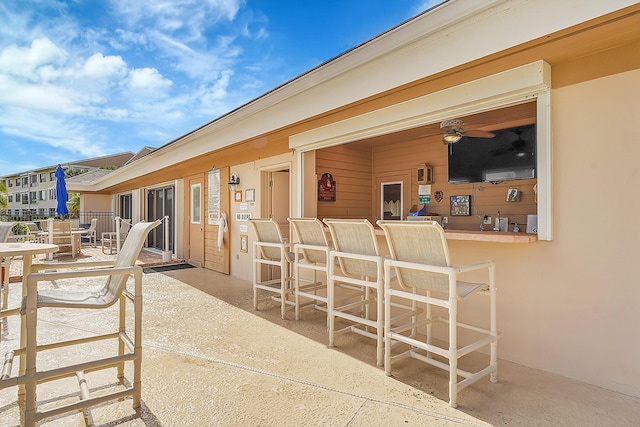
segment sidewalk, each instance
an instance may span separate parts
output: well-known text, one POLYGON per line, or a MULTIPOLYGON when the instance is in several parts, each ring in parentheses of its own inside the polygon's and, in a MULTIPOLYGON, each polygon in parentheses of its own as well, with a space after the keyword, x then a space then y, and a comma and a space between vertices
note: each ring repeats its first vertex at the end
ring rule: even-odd
MULTIPOLYGON (((460 392, 458 410, 447 405, 447 373, 412 361, 395 365, 393 377, 387 377, 382 369, 375 366, 374 348, 369 340, 352 334, 340 336, 334 348, 327 348, 326 317, 319 311, 305 311, 300 321, 280 319, 277 306, 259 311, 253 311, 251 283, 201 268, 190 268, 161 272, 146 269, 144 285, 142 412, 138 418, 131 407, 131 400, 100 405, 89 411, 89 426, 301 426, 312 425, 345 426, 475 426, 494 425, 533 426, 633 426, 640 417, 640 400, 504 361, 499 363, 499 384, 481 381, 460 392)), ((43 341, 50 335, 95 332, 102 330, 102 325, 85 314, 52 309, 41 311, 39 325, 44 326, 43 341)), ((13 426, 19 423, 15 387, 0 391, 0 426, 13 426)), ((38 391, 39 401, 46 401, 60 395, 74 396, 78 394, 75 381, 45 384, 38 391)), ((43 422, 41 426, 86 426, 81 413, 69 413, 43 422)), ((17 319, 3 324, 1 354, 16 343, 17 319)), ((91 379, 90 387, 97 388, 114 380, 110 377, 91 379)), ((13 290, 20 284, 12 284, 11 305, 16 303, 20 293, 13 290)))

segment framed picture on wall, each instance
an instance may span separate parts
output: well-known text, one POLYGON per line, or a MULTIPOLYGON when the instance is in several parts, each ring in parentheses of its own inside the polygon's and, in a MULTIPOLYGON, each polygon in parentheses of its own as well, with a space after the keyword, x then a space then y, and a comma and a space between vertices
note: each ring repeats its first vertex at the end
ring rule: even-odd
POLYGON ((455 195, 450 197, 450 216, 471 216, 471 195, 455 195))
POLYGON ((242 200, 242 191, 240 190, 238 190, 234 192, 234 200, 237 202, 241 202, 242 200))
POLYGON ((248 189, 246 190, 245 191, 245 201, 250 202, 256 201, 255 200, 255 189, 248 189))
POLYGON ((248 235, 240 235, 240 252, 245 253, 249 252, 248 251, 248 235))

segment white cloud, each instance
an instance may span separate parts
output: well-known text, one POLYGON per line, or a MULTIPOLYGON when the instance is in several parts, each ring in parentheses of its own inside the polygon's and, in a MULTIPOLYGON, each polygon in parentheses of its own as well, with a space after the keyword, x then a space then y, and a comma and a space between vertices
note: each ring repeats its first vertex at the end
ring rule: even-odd
POLYGON ((78 158, 87 157, 94 157, 104 155, 106 151, 103 145, 94 140, 88 140, 86 135, 90 134, 84 126, 76 121, 53 115, 20 108, 9 108, 0 115, 0 127, 5 134, 28 139, 53 147, 59 148, 66 153, 70 152, 76 154, 78 158))
POLYGON ((129 73, 128 79, 129 87, 133 89, 153 90, 163 89, 172 85, 172 81, 164 78, 162 76, 156 68, 143 68, 131 70, 129 73))
POLYGON ((164 32, 171 32, 182 31, 191 38, 200 37, 203 29, 214 23, 224 19, 230 21, 234 19, 240 8, 244 4, 244 0, 185 0, 178 2, 171 0, 147 0, 143 2, 127 0, 114 0, 111 4, 113 11, 124 19, 130 27, 135 27, 144 23, 152 23, 152 26, 164 32))
POLYGON ((83 67, 83 71, 84 77, 101 79, 108 78, 116 78, 123 77, 126 73, 127 66, 121 56, 105 56, 101 53, 96 53, 87 59, 83 67))
POLYGON ((58 65, 62 64, 66 61, 67 55, 65 51, 54 44, 47 38, 40 38, 33 41, 29 47, 21 47, 14 45, 9 46, 2 50, 0 54, 0 70, 8 74, 17 75, 26 78, 36 79, 37 75, 36 71, 39 67, 47 65, 58 65))

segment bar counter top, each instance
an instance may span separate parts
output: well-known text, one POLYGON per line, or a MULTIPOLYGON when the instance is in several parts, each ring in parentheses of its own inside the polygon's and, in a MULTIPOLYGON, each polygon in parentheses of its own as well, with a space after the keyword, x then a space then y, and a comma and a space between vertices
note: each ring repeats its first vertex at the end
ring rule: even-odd
POLYGON ((475 241, 490 242, 513 243, 530 243, 538 241, 536 234, 505 232, 483 231, 459 230, 445 229, 445 235, 448 240, 460 240, 475 241))

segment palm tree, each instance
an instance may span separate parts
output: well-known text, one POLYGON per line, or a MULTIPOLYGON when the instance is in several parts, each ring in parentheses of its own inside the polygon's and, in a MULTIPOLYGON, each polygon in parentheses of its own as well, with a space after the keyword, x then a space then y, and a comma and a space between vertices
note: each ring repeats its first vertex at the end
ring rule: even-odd
POLYGON ((79 217, 80 209, 80 194, 78 193, 70 193, 70 198, 68 203, 69 215, 71 218, 75 218, 79 217))
POLYGON ((0 209, 6 209, 8 208, 8 204, 7 197, 8 190, 4 182, 0 181, 0 209))

